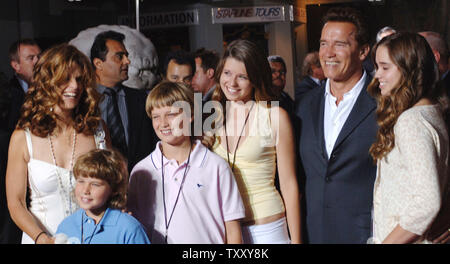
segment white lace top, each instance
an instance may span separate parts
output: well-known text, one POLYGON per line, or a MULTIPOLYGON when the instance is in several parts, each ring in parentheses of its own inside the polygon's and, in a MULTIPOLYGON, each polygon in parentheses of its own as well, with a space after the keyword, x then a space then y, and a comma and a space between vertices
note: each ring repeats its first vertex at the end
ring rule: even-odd
POLYGON ((395 139, 395 147, 386 157, 378 161, 377 175, 374 188, 374 213, 373 217, 374 233, 374 243, 381 243, 393 230, 398 225, 408 231, 420 235, 424 234, 435 218, 441 206, 442 194, 447 183, 447 178, 449 148, 448 135, 441 111, 437 105, 430 105, 426 106, 416 106, 407 110, 400 115, 394 127, 395 139))
MULTIPOLYGON (((30 193, 30 205, 29 210, 40 227, 52 235, 56 232, 58 226, 64 218, 68 216, 77 210, 78 206, 75 199, 72 195, 75 184, 75 180, 72 171, 56 166, 53 164, 33 158, 33 148, 31 140, 31 133, 27 128, 25 132, 28 150, 30 156, 30 160, 28 164, 28 182, 30 193)), ((105 134, 101 124, 94 135, 97 148, 102 149, 106 149, 105 138, 105 134)), ((33 239, 29 237, 26 233, 23 233, 22 242, 24 244, 34 243, 33 239)))

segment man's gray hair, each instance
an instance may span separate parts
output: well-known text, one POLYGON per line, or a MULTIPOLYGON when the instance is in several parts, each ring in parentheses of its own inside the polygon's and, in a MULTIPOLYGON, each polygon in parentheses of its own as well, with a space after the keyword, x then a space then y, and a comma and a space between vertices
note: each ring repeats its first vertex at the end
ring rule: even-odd
POLYGON ((271 56, 267 56, 269 57, 267 58, 269 62, 277 62, 282 64, 284 68, 285 72, 287 70, 286 67, 285 61, 284 60, 281 56, 277 55, 269 55, 271 56))
POLYGON ((376 36, 376 41, 377 43, 383 38, 382 35, 387 32, 391 32, 391 34, 398 32, 393 28, 389 26, 386 26, 384 27, 378 31, 377 35, 376 36))

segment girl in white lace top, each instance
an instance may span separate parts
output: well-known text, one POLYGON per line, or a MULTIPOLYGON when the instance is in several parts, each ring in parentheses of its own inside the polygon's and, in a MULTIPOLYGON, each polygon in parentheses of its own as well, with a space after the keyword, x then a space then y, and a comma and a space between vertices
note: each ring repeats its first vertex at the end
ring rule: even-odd
POLYGON ((414 33, 398 33, 382 39, 373 49, 377 69, 374 79, 367 90, 378 100, 377 119, 379 127, 376 141, 369 151, 377 163, 378 167, 374 190, 373 213, 373 243, 426 243, 425 235, 435 220, 441 207, 443 198, 447 195, 449 144, 447 128, 444 120, 445 98, 438 83, 439 78, 438 69, 432 51, 423 37, 414 33))
POLYGON ((62 44, 45 51, 35 66, 33 79, 25 99, 18 125, 11 137, 7 169, 6 184, 8 207, 12 218, 18 227, 23 230, 22 243, 54 243, 52 237, 61 221, 76 210, 78 206, 72 196, 72 191, 75 184, 72 171, 73 164, 77 157, 95 148, 104 148, 110 146, 109 136, 99 114, 98 104, 100 95, 96 91, 95 75, 88 58, 71 45, 62 44), (30 198, 30 206, 27 208, 26 199, 27 191, 30 198))

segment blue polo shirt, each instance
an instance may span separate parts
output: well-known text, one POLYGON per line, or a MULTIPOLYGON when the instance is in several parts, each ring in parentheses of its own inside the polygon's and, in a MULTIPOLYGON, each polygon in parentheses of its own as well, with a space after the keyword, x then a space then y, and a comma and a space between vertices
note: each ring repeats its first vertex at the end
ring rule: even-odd
POLYGON ((84 244, 151 244, 142 225, 132 216, 119 210, 108 208, 99 223, 96 225, 94 220, 86 215, 85 211, 82 209, 77 210, 76 212, 64 219, 62 223, 58 227, 56 234, 61 233, 65 234, 68 238, 69 243, 79 244, 81 240, 81 222, 83 218, 83 233, 84 244))

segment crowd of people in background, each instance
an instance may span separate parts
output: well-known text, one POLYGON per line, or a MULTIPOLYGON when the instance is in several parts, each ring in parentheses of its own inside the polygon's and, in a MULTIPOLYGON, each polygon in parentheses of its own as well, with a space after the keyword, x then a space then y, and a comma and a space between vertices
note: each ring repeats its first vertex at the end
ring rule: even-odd
POLYGON ((0 243, 49 244, 71 243, 142 244, 157 243, 210 244, 389 243, 446 243, 450 242, 449 111, 450 82, 448 45, 440 34, 433 32, 402 32, 390 26, 380 29, 372 48, 366 22, 357 10, 350 8, 331 8, 323 18, 319 50, 308 53, 301 66, 301 73, 292 98, 285 89, 287 69, 284 59, 277 55, 266 56, 254 42, 239 39, 229 43, 222 54, 203 48, 191 53, 181 50, 171 52, 164 58, 160 82, 148 90, 132 89, 121 83, 128 79, 129 53, 124 44, 125 34, 113 31, 102 32, 95 37, 89 58, 71 45, 63 43, 43 51, 33 39, 20 39, 9 50, 10 64, 15 73, 12 79, 0 86, 0 210, 0 243), (212 112, 195 111, 213 101, 212 112), (199 123, 201 135, 193 133, 199 123))

